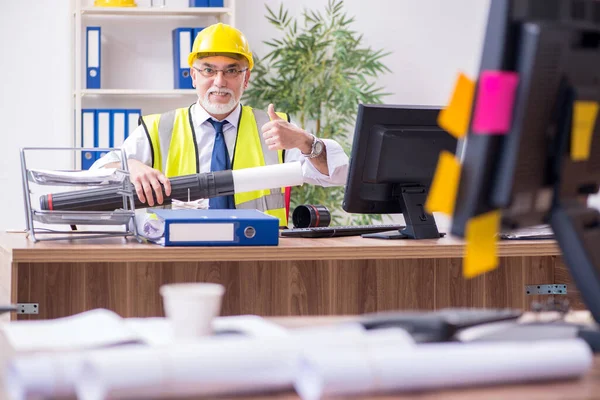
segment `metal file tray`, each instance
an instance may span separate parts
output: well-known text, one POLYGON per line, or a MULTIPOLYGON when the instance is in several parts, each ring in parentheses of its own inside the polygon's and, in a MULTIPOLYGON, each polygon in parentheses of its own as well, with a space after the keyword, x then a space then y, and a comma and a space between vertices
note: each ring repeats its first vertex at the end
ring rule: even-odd
POLYGON ((94 212, 92 215, 90 212, 68 211, 57 211, 33 210, 33 219, 36 221, 47 224, 92 225, 123 225, 128 224, 131 218, 135 216, 134 211, 118 210, 111 212, 94 212))
MULTIPOLYGON (((22 179, 27 227, 30 238, 34 241, 84 238, 121 237, 133 236, 140 242, 144 241, 138 234, 135 219, 135 206, 133 194, 133 186, 130 181, 125 151, 112 148, 97 148, 31 147, 21 149, 21 163, 22 179), (32 199, 35 195, 30 185, 59 187, 66 186, 86 188, 102 186, 111 187, 123 197, 123 208, 113 211, 84 211, 42 210, 32 207, 32 199), (69 152, 75 165, 82 151, 101 152, 116 151, 121 151, 121 168, 97 171, 32 169, 28 168, 26 153, 39 152, 62 151, 69 152), (92 226, 114 226, 114 228, 98 228, 94 230, 92 226)), ((52 158, 45 154, 44 160, 52 158)))

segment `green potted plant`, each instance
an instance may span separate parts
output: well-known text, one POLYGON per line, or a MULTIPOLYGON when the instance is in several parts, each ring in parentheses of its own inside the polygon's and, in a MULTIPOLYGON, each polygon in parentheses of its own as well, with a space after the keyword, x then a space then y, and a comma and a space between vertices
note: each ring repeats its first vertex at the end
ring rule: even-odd
MULTIPOLYGON (((281 32, 281 37, 263 42, 272 49, 263 59, 255 55, 255 64, 251 85, 245 93, 243 101, 251 106, 265 110, 269 103, 274 103, 277 110, 286 111, 299 126, 321 138, 332 138, 339 142, 349 154, 358 103, 373 104, 380 103, 386 93, 374 82, 379 75, 390 71, 380 60, 390 53, 362 46, 362 36, 350 28, 355 18, 349 18, 343 10, 343 0, 329 0, 325 12, 303 10, 301 23, 280 5, 277 13, 267 6, 267 20, 281 32)), ((311 184, 292 189, 291 210, 300 204, 322 204, 332 212, 332 224, 366 224, 383 220, 381 215, 362 215, 345 213, 341 208, 344 192, 344 187, 325 188, 311 184)))

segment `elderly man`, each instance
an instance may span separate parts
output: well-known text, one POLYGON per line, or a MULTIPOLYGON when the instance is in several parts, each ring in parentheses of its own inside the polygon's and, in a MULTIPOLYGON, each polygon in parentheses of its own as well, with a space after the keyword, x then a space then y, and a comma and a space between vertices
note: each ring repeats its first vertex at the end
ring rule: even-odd
MULTIPOLYGON (((188 61, 193 84, 198 95, 197 102, 188 107, 141 117, 141 123, 123 144, 127 157, 132 181, 139 199, 151 206, 163 203, 163 187, 166 195, 170 195, 169 177, 220 170, 239 169, 297 161, 301 161, 305 183, 332 186, 345 184, 349 159, 339 144, 332 140, 322 140, 291 123, 287 114, 275 112, 273 104, 269 105, 267 112, 240 105, 240 99, 249 82, 254 62, 247 40, 240 30, 219 22, 204 29, 196 37, 188 61)), ((284 198, 284 187, 279 190, 262 190, 209 199, 209 208, 255 208, 279 218, 281 227, 287 225, 284 198)), ((112 152, 96 162, 93 167, 119 167, 119 152, 112 152)))

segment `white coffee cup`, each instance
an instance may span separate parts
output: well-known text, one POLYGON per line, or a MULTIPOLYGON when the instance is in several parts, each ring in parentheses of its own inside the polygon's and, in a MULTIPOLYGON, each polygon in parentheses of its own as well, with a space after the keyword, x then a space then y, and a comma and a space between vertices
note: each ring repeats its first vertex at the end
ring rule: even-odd
POLYGON ((220 314, 222 299, 225 289, 223 285, 215 283, 174 283, 160 286, 160 293, 163 299, 164 309, 166 317, 171 321, 174 337, 178 338, 191 339, 212 334, 212 320, 220 314))

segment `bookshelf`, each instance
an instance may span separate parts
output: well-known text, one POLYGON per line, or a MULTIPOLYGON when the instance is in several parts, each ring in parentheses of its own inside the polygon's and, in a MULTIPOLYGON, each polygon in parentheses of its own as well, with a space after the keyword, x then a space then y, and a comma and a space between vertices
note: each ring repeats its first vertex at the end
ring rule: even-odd
MULTIPOLYGON (((82 147, 82 108, 107 109, 138 108, 142 110, 142 114, 161 112, 191 104, 197 98, 194 89, 174 89, 173 78, 172 43, 171 30, 177 27, 204 27, 217 22, 223 22, 235 26, 235 0, 225 0, 225 7, 210 7, 202 8, 188 7, 188 0, 165 0, 165 7, 151 7, 150 0, 136 0, 137 7, 94 7, 94 0, 71 0, 73 16, 72 31, 72 44, 73 88, 72 108, 74 115, 71 132, 72 136, 71 142, 74 147, 82 147), (101 89, 88 89, 86 85, 86 29, 89 25, 102 27, 101 38, 101 89)), ((74 169, 80 168, 80 160, 73 159, 74 169)))

